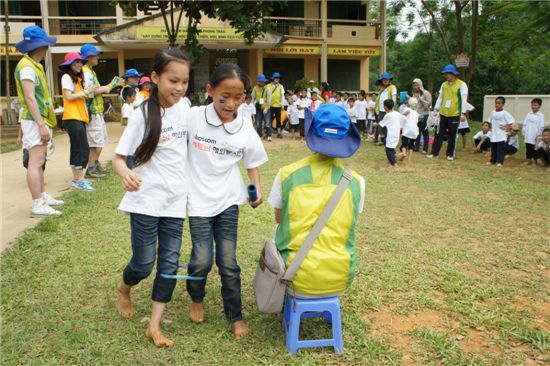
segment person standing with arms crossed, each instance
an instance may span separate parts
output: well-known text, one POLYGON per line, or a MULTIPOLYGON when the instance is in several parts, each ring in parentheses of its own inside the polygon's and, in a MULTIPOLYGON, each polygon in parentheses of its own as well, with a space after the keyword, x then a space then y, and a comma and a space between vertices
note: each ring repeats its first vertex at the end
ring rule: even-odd
POLYGON ((466 121, 467 106, 468 88, 465 82, 457 78, 460 74, 454 65, 448 64, 443 69, 441 73, 445 76, 446 81, 442 83, 437 101, 434 109, 440 113, 440 120, 439 129, 436 135, 434 144, 432 148, 431 154, 427 155, 427 158, 438 158, 445 134, 448 133, 448 144, 446 152, 447 160, 453 161, 455 157, 455 146, 457 133, 459 122, 466 121))
POLYGON ((421 79, 417 78, 413 80, 413 96, 418 100, 417 111, 419 115, 418 125, 419 129, 419 134, 417 138, 415 143, 415 147, 414 151, 417 152, 420 150, 420 144, 421 136, 423 139, 423 148, 422 153, 427 154, 429 146, 429 132, 427 122, 432 104, 432 97, 429 91, 425 90, 421 79))
POLYGON ((63 200, 56 200, 45 192, 43 164, 45 164, 47 144, 52 139, 52 128, 56 127, 57 121, 53 106, 53 102, 46 79, 44 68, 40 62, 44 59, 49 46, 56 45, 56 37, 49 37, 43 29, 34 25, 23 29, 23 40, 15 45, 16 49, 24 55, 18 63, 15 70, 15 79, 18 96, 22 107, 20 115, 21 127, 23 134, 23 147, 28 150, 29 158, 27 169, 27 183, 32 199, 31 217, 58 216, 62 213, 50 207, 64 204, 63 200))

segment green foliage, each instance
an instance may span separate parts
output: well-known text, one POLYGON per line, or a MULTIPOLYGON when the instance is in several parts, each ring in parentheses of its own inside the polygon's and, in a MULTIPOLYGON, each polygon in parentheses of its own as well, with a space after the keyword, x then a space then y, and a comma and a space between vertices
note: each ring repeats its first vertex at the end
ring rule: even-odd
POLYGON ((270 14, 273 9, 270 2, 258 1, 186 1, 182 0, 162 1, 130 0, 112 1, 113 5, 117 4, 126 12, 135 11, 136 7, 141 11, 162 11, 169 37, 169 45, 173 47, 178 45, 177 33, 181 26, 181 18, 184 13, 187 18, 187 35, 183 45, 193 60, 197 60, 205 49, 199 42, 198 37, 200 31, 198 27, 201 22, 203 16, 210 18, 216 18, 222 21, 228 21, 230 25, 243 35, 246 44, 250 45, 258 38, 265 34, 270 24, 261 20, 270 14))
MULTIPOLYGON (((479 114, 483 100, 485 94, 550 94, 550 79, 545 76, 550 68, 550 50, 548 46, 547 33, 550 26, 550 2, 540 1, 484 1, 480 7, 480 14, 477 29, 477 55, 475 69, 469 85, 470 91, 470 100, 478 109, 479 114)), ((414 14, 425 26, 412 40, 400 41, 388 40, 388 52, 387 59, 388 69, 394 76, 394 80, 400 90, 410 90, 413 78, 418 77, 422 79, 426 88, 433 92, 437 90, 443 80, 439 72, 448 60, 443 43, 427 14, 427 8, 435 12, 450 49, 455 55, 458 47, 456 19, 452 4, 448 1, 425 1, 424 5, 408 0, 397 0, 389 5, 388 14, 389 18, 395 18, 404 11, 414 14)), ((466 50, 470 49, 472 36, 471 29, 465 26, 464 45, 466 50)), ((470 7, 465 7, 462 15, 464 24, 469 25, 471 20, 470 7)), ((401 32, 395 29, 394 34, 401 32)), ((395 24, 395 20, 388 25, 395 24)))

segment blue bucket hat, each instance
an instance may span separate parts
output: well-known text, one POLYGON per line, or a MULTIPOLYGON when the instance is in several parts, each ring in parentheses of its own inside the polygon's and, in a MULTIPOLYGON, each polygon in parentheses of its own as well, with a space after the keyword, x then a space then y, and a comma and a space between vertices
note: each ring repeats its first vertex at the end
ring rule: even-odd
POLYGON ((441 72, 441 74, 450 73, 454 74, 455 76, 459 76, 460 74, 457 70, 455 66, 452 64, 447 64, 443 69, 441 72))
POLYGON ((391 74, 387 72, 383 72, 380 76, 380 80, 386 79, 390 80, 394 79, 393 78, 391 74))
POLYGON ((280 78, 281 78, 281 76, 279 72, 274 72, 272 75, 271 79, 280 78))
POLYGON ((332 157, 341 158, 347 158, 353 155, 361 145, 361 137, 355 125, 351 121, 347 111, 341 105, 331 104, 322 104, 316 111, 314 115, 309 109, 305 109, 305 127, 306 143, 311 150, 320 154, 332 157))
POLYGON ((267 80, 267 79, 264 74, 259 74, 261 75, 258 75, 257 81, 260 82, 266 82, 267 80))
POLYGON ((27 27, 23 30, 23 40, 17 43, 15 46, 18 51, 24 54, 26 54, 38 48, 46 46, 52 46, 56 44, 56 37, 49 37, 45 31, 41 27, 34 25, 27 27))
POLYGON ((138 72, 136 69, 128 69, 124 74, 122 77, 124 78, 135 77, 140 77, 144 74, 138 72))
POLYGON ((90 44, 85 44, 81 47, 80 51, 80 55, 81 53, 82 57, 87 58, 90 56, 96 56, 102 54, 102 52, 97 49, 94 45, 90 44))

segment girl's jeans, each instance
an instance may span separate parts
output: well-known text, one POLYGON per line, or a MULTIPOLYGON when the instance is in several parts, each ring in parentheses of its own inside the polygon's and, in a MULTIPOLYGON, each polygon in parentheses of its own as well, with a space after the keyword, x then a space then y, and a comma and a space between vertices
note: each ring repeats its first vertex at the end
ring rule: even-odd
POLYGON ((152 297, 153 301, 164 303, 170 302, 176 283, 175 279, 164 279, 159 274, 176 274, 178 269, 179 254, 181 249, 183 225, 184 219, 167 217, 156 217, 131 213, 131 234, 132 258, 124 270, 123 275, 123 280, 126 285, 133 286, 151 274, 158 253, 156 277, 153 284, 152 297), (158 252, 157 249, 157 239, 158 241, 158 252))
MULTIPOLYGON (((189 221, 192 243, 192 250, 188 270, 189 276, 207 276, 213 264, 214 251, 213 242, 215 243, 216 264, 219 270, 222 286, 221 290, 225 314, 229 321, 233 323, 242 319, 241 288, 240 269, 236 259, 237 234, 239 209, 237 205, 233 205, 214 217, 189 217, 189 221)), ((205 296, 206 280, 187 280, 187 290, 194 303, 201 303, 205 296)))

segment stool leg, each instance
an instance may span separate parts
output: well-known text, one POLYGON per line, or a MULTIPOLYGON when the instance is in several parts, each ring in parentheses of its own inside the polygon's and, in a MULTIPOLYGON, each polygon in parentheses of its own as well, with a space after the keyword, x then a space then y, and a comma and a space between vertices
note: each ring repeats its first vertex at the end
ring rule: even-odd
POLYGON ((286 341, 287 345, 287 348, 292 355, 296 355, 298 348, 300 326, 301 312, 298 312, 297 309, 292 309, 290 313, 290 319, 288 325, 288 329, 286 341))
POLYGON ((332 314, 332 327, 334 343, 334 349, 336 353, 343 353, 343 344, 342 327, 340 307, 339 298, 337 303, 334 307, 332 314))

